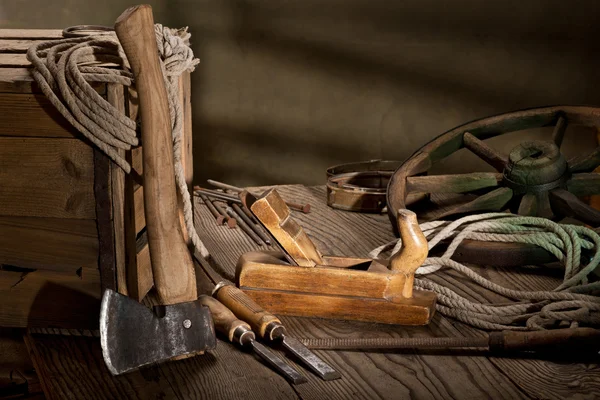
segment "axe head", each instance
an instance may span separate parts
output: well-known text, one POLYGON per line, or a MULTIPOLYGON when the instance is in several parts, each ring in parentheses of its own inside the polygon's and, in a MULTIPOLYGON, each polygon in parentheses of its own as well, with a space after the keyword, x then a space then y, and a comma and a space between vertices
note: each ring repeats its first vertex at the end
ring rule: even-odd
POLYGON ((202 305, 197 301, 156 307, 155 312, 134 300, 107 288, 102 298, 100 317, 100 334, 103 357, 108 368, 113 375, 122 374, 148 364, 161 362, 179 356, 190 355, 212 349, 216 347, 216 339, 213 321, 209 308, 202 305))

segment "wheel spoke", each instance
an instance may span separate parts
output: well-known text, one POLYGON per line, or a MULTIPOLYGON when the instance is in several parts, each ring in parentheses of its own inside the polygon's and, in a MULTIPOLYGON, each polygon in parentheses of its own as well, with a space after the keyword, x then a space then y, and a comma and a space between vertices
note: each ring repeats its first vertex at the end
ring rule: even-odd
POLYGON ((518 210, 518 214, 524 216, 533 216, 537 215, 537 209, 538 203, 536 194, 531 193, 526 193, 522 198, 518 210))
POLYGON ((562 115, 561 115, 558 120, 553 132, 552 139, 556 146, 560 148, 562 143, 567 126, 567 122, 566 118, 562 115))
POLYGON ((537 194, 537 216, 549 219, 553 219, 554 215, 550 203, 549 196, 549 192, 542 192, 537 194))
POLYGON ((501 187, 479 197, 470 202, 466 203, 444 212, 436 218, 446 217, 450 215, 481 211, 501 211, 511 199, 513 195, 512 189, 504 187, 501 187))
POLYGON ((578 197, 592 195, 600 194, 600 173, 580 173, 578 174, 574 174, 571 179, 567 183, 567 187, 568 191, 578 197))
POLYGON ((463 139, 464 147, 468 149, 480 158, 500 172, 502 172, 506 166, 508 162, 506 157, 502 155, 469 132, 464 132, 463 139))
POLYGON ((441 175, 421 176, 407 177, 407 184, 408 192, 443 193, 463 193, 490 187, 497 187, 502 179, 502 174, 498 173, 471 173, 469 174, 441 175))
POLYGON ((549 194, 550 203, 553 211, 556 215, 574 217, 583 222, 596 227, 600 225, 600 212, 586 204, 573 194, 563 189, 553 189, 549 194))
POLYGON ((594 151, 584 156, 577 156, 568 161, 569 168, 572 173, 583 172, 590 172, 600 165, 600 147, 597 147, 594 151))

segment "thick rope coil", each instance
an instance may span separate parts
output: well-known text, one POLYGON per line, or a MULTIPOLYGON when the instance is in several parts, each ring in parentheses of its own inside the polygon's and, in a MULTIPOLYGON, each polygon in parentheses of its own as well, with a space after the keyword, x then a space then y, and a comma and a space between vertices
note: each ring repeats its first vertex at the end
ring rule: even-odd
MULTIPOLYGON (((451 243, 441 257, 429 257, 417 271, 415 275, 425 276, 444 268, 452 268, 486 289, 516 301, 508 304, 487 304, 466 299, 449 288, 424 278, 415 278, 415 287, 436 292, 438 296, 437 312, 479 328, 494 330, 523 330, 548 329, 567 322, 570 326, 587 325, 600 325, 600 297, 591 294, 600 292, 600 282, 589 283, 587 277, 600 265, 600 237, 595 231, 582 226, 559 224, 543 218, 517 216, 505 213, 490 213, 465 217, 453 222, 437 221, 420 224, 431 249, 445 239, 452 238, 451 243), (484 241, 506 242, 535 244, 552 253, 563 265, 565 269, 562 283, 552 291, 513 290, 494 283, 450 258, 464 239, 484 241), (581 249, 594 250, 594 256, 583 266, 581 259, 581 249)), ((374 249, 368 256, 375 258, 392 247, 391 255, 400 250, 402 244, 399 239, 374 249)))
MULTIPOLYGON (((130 87, 133 80, 126 57, 115 34, 111 33, 100 35, 66 39, 35 44, 28 49, 27 56, 33 67, 32 75, 44 94, 56 108, 79 132, 127 173, 131 173, 131 165, 119 154, 119 150, 129 150, 134 146, 139 145, 136 122, 120 112, 91 87, 90 82, 114 83, 130 87), (121 69, 100 66, 107 63, 117 64, 121 69)), ((183 200, 184 218, 187 232, 193 244, 203 257, 207 257, 209 253, 197 234, 194 225, 191 199, 188 189, 182 163, 183 112, 179 97, 179 76, 186 71, 192 72, 199 63, 188 44, 190 36, 186 28, 178 30, 171 29, 156 23, 155 30, 161 63, 168 95, 172 129, 176 184, 183 200)))

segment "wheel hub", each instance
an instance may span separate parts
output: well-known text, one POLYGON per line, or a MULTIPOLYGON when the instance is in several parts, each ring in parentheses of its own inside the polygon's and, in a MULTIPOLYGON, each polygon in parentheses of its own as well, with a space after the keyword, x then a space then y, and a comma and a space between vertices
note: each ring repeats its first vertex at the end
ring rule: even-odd
POLYGON ((557 146, 553 143, 539 140, 522 142, 510 152, 508 163, 503 172, 505 184, 519 194, 526 193, 536 193, 550 190, 554 188, 564 186, 569 177, 569 172, 567 162, 557 146))

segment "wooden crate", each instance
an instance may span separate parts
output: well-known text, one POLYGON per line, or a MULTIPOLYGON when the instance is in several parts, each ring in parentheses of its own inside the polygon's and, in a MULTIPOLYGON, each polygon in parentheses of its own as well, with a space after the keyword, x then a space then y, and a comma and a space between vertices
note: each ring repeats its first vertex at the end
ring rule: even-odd
MULTIPOLYGON (((137 298, 143 297, 152 284, 149 256, 144 236, 143 187, 95 148, 57 112, 32 79, 26 55, 27 48, 34 42, 62 38, 60 30, 0 30, 0 326, 25 327, 93 328, 98 326, 99 302, 103 288, 113 288, 137 298)), ((180 78, 181 99, 185 112, 183 157, 188 185, 192 180, 190 82, 189 73, 180 78)), ((133 118, 138 114, 134 91, 115 84, 98 84, 93 87, 113 105, 133 118)), ((137 172, 142 173, 141 147, 122 154, 130 161, 137 172)))

